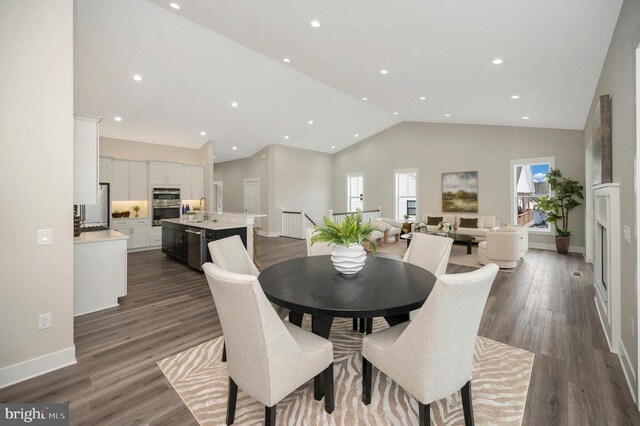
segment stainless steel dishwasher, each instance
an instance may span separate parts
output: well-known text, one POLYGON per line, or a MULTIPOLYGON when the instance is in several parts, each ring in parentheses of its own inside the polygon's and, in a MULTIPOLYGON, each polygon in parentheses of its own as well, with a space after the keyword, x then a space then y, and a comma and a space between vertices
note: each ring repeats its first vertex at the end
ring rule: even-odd
POLYGON ((190 227, 186 230, 187 236, 187 256, 188 266, 198 270, 202 272, 202 240, 203 242, 202 234, 205 230, 198 228, 190 227))

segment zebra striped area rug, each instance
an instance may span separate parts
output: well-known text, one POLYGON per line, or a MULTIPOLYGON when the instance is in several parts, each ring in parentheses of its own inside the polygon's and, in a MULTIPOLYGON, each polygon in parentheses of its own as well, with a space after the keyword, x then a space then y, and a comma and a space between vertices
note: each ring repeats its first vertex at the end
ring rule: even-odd
MULTIPOLYGON (((278 424, 287 425, 402 425, 417 424, 417 402, 398 386, 374 368, 373 377, 372 402, 368 407, 361 403, 361 359, 360 352, 362 335, 351 330, 351 320, 335 319, 330 338, 334 345, 334 364, 336 409, 331 415, 325 414, 323 401, 315 401, 313 397, 313 381, 308 382, 278 404, 277 409, 278 424)), ((521 425, 534 357, 532 353, 479 336, 476 342, 472 388, 475 422, 479 425, 521 425)), ((222 425, 225 421, 228 379, 226 363, 220 362, 224 339, 218 338, 162 360, 157 364, 201 425, 222 425)), ((465 425, 459 392, 447 398, 431 404, 433 425, 465 425)), ((235 425, 261 424, 264 419, 264 407, 239 389, 235 425)), ((374 321, 374 331, 388 327, 383 318, 374 321)), ((306 315, 304 328, 311 328, 306 315)))

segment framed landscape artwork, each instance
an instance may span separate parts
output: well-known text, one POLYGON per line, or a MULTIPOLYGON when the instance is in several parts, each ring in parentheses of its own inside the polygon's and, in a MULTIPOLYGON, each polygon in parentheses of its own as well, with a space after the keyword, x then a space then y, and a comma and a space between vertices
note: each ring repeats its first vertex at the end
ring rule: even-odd
POLYGON ((465 172, 448 172, 442 174, 442 212, 457 212, 478 213, 478 171, 467 171, 465 172))

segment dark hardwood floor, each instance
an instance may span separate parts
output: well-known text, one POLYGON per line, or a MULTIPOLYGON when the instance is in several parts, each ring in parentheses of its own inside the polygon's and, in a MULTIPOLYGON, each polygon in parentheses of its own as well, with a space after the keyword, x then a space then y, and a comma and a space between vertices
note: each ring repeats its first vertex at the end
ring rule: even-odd
MULTIPOLYGON (((157 361, 221 335, 221 330, 204 275, 166 258, 157 250, 129 254, 129 295, 121 299, 120 307, 75 318, 75 335, 78 364, 0 390, 0 402, 70 402, 71 424, 160 424, 183 425, 196 424, 195 420, 157 367, 157 361)), ((523 425, 640 425, 640 417, 633 402, 616 355, 609 353, 594 305, 591 268, 578 256, 561 256, 549 251, 532 250, 514 273, 500 272, 490 294, 479 333, 489 338, 531 351, 536 354, 523 425), (582 276, 573 276, 573 271, 581 272, 582 276)), ((300 240, 259 237, 258 257, 264 267, 283 260, 306 255, 305 242, 300 240)), ((448 272, 458 273, 471 269, 450 264, 448 272)))

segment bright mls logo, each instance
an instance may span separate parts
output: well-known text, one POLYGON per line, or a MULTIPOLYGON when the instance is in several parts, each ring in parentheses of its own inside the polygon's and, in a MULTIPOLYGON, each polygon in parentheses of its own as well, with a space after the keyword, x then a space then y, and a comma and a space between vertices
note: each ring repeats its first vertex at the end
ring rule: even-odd
POLYGON ((0 404, 0 425, 37 425, 48 426, 69 425, 69 404, 0 404))

